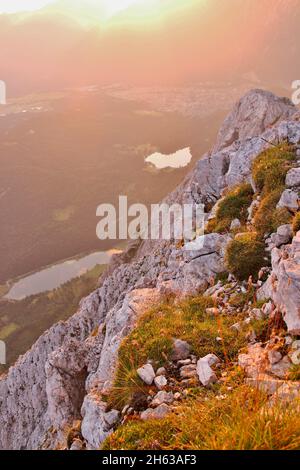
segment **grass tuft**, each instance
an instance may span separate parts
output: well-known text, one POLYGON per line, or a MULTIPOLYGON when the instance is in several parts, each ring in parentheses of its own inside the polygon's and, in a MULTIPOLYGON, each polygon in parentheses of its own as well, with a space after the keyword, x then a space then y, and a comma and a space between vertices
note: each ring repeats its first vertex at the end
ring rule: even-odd
POLYGON ((300 381, 300 364, 296 365, 293 365, 291 368, 289 375, 289 379, 293 381, 300 381))
POLYGON ((226 250, 226 263, 229 271, 239 280, 247 280, 251 275, 256 276, 261 268, 267 264, 265 260, 266 255, 265 248, 265 244, 259 240, 256 233, 249 232, 240 235, 229 243, 226 250))
POLYGON ((287 172, 291 169, 292 163, 295 158, 295 153, 292 146, 289 144, 284 142, 275 147, 272 147, 262 152, 255 160, 252 166, 252 174, 253 180, 258 191, 266 194, 273 191, 279 187, 285 185, 285 180, 287 172))
POLYGON ((280 209, 276 209, 276 207, 284 190, 284 186, 280 186, 280 187, 274 190, 263 198, 257 211, 254 218, 254 226, 258 234, 262 237, 266 234, 270 234, 276 232, 279 226, 291 223, 292 217, 288 210, 284 208, 280 209))
POLYGON ((209 222, 206 230, 210 232, 222 233, 230 230, 231 222, 235 219, 239 219, 242 225, 246 224, 248 215, 247 210, 251 204, 253 196, 253 191, 250 184, 242 183, 229 191, 219 204, 215 219, 209 222))

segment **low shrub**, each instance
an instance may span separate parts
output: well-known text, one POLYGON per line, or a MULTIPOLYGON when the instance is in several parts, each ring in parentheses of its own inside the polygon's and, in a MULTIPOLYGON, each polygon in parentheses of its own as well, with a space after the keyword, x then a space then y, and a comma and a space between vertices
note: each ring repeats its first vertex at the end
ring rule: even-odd
POLYGON ((242 234, 229 243, 226 250, 226 262, 228 270, 239 280, 247 280, 251 275, 256 276, 261 268, 266 265, 265 256, 266 258, 265 244, 258 239, 256 233, 247 232, 249 233, 242 234))
POLYGON ((281 225, 291 224, 292 222, 292 216, 290 212, 285 208, 279 208, 274 211, 273 218, 272 223, 273 221, 273 229, 274 233, 281 225))
POLYGON ((276 232, 278 227, 282 225, 290 223, 292 218, 290 214, 286 208, 276 209, 276 207, 285 188, 281 186, 265 196, 262 200, 258 209, 255 214, 254 219, 254 226, 258 234, 262 237, 266 234, 270 234, 276 232))
POLYGON ((231 223, 234 219, 239 219, 242 224, 246 224, 248 215, 247 209, 251 204, 253 196, 252 186, 246 183, 242 183, 229 191, 224 198, 220 202, 216 214, 216 218, 209 222, 207 227, 207 231, 212 232, 221 233, 229 231, 231 223))
POLYGON ((287 143, 282 143, 275 147, 271 147, 260 154, 254 161, 252 167, 252 174, 253 180, 258 191, 266 194, 285 184, 286 175, 291 167, 293 160, 295 160, 295 153, 292 146, 287 143))
POLYGON ((214 232, 220 234, 225 233, 230 231, 230 228, 232 220, 227 218, 228 219, 224 219, 217 221, 219 220, 215 219, 215 225, 214 232))
POLYGON ((237 218, 242 222, 246 222, 248 215, 247 209, 251 204, 253 196, 253 191, 251 185, 246 183, 243 183, 229 191, 226 195, 221 201, 218 208, 217 213, 217 219, 220 220, 228 219, 233 220, 237 218))

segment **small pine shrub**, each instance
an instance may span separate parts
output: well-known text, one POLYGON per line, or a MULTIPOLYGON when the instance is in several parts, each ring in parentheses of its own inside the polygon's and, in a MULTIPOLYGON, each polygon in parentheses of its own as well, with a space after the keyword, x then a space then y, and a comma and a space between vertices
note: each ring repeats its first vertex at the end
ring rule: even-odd
POLYGON ((266 194, 285 184, 286 175, 291 167, 292 162, 295 158, 295 154, 291 145, 283 143, 275 147, 272 147, 262 152, 254 161, 252 167, 252 174, 253 180, 258 191, 266 194))
POLYGON ((265 256, 266 258, 265 244, 258 239, 256 233, 249 232, 241 235, 229 243, 226 250, 226 262, 228 270, 239 280, 247 280, 251 275, 255 277, 261 268, 266 265, 265 256))

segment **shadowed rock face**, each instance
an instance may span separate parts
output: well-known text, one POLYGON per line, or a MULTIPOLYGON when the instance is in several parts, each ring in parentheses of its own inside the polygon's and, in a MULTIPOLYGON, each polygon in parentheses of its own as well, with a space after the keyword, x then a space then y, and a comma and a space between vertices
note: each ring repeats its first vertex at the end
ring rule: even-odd
MULTIPOLYGON (((66 322, 60 322, 47 331, 0 381, 0 449, 36 449, 42 446, 52 448, 62 437, 63 427, 78 418, 83 418, 82 427, 88 448, 96 448, 109 433, 117 420, 117 413, 112 410, 107 411, 100 397, 102 391, 109 391, 113 377, 119 347, 122 340, 134 327, 137 318, 152 304, 158 302, 161 295, 167 292, 175 292, 178 296, 193 294, 205 289, 212 277, 224 270, 224 250, 230 237, 213 234, 205 236, 203 248, 192 252, 165 241, 145 241, 138 246, 130 247, 130 253, 122 255, 121 262, 117 258, 102 279, 98 289, 82 302, 78 312, 66 322), (53 426, 57 430, 56 434, 46 432, 53 426), (95 413, 99 417, 97 425, 93 425, 95 413)), ((222 127, 214 150, 198 161, 194 170, 176 190, 166 198, 166 202, 203 203, 209 208, 218 200, 225 188, 251 178, 251 165, 254 158, 272 142, 287 139, 295 143, 300 142, 300 125, 297 112, 288 100, 280 99, 269 93, 256 90, 247 94, 236 106, 222 127)), ((285 259, 273 268, 278 270, 279 291, 285 290, 290 278, 294 282, 298 242, 298 237, 290 249, 295 259, 293 267, 285 259)), ((287 304, 286 322, 293 324, 299 302, 297 295, 293 297, 296 303, 290 306, 284 296, 277 301, 287 304)))

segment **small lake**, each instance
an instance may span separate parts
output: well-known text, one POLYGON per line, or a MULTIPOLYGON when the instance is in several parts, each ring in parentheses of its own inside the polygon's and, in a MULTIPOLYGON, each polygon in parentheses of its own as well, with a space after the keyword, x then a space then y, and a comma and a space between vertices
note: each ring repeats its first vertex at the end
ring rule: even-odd
POLYGON ((174 168, 182 168, 186 166, 191 162, 192 158, 191 149, 188 147, 171 154, 167 155, 157 152, 152 154, 145 159, 146 162, 154 165, 157 169, 174 168))
POLYGON ((92 269, 97 265, 107 265, 113 254, 120 253, 120 250, 109 250, 105 252, 96 252, 83 257, 79 259, 72 259, 51 266, 32 274, 17 281, 3 298, 10 300, 21 300, 29 296, 52 290, 73 279, 84 274, 88 271, 92 269))

